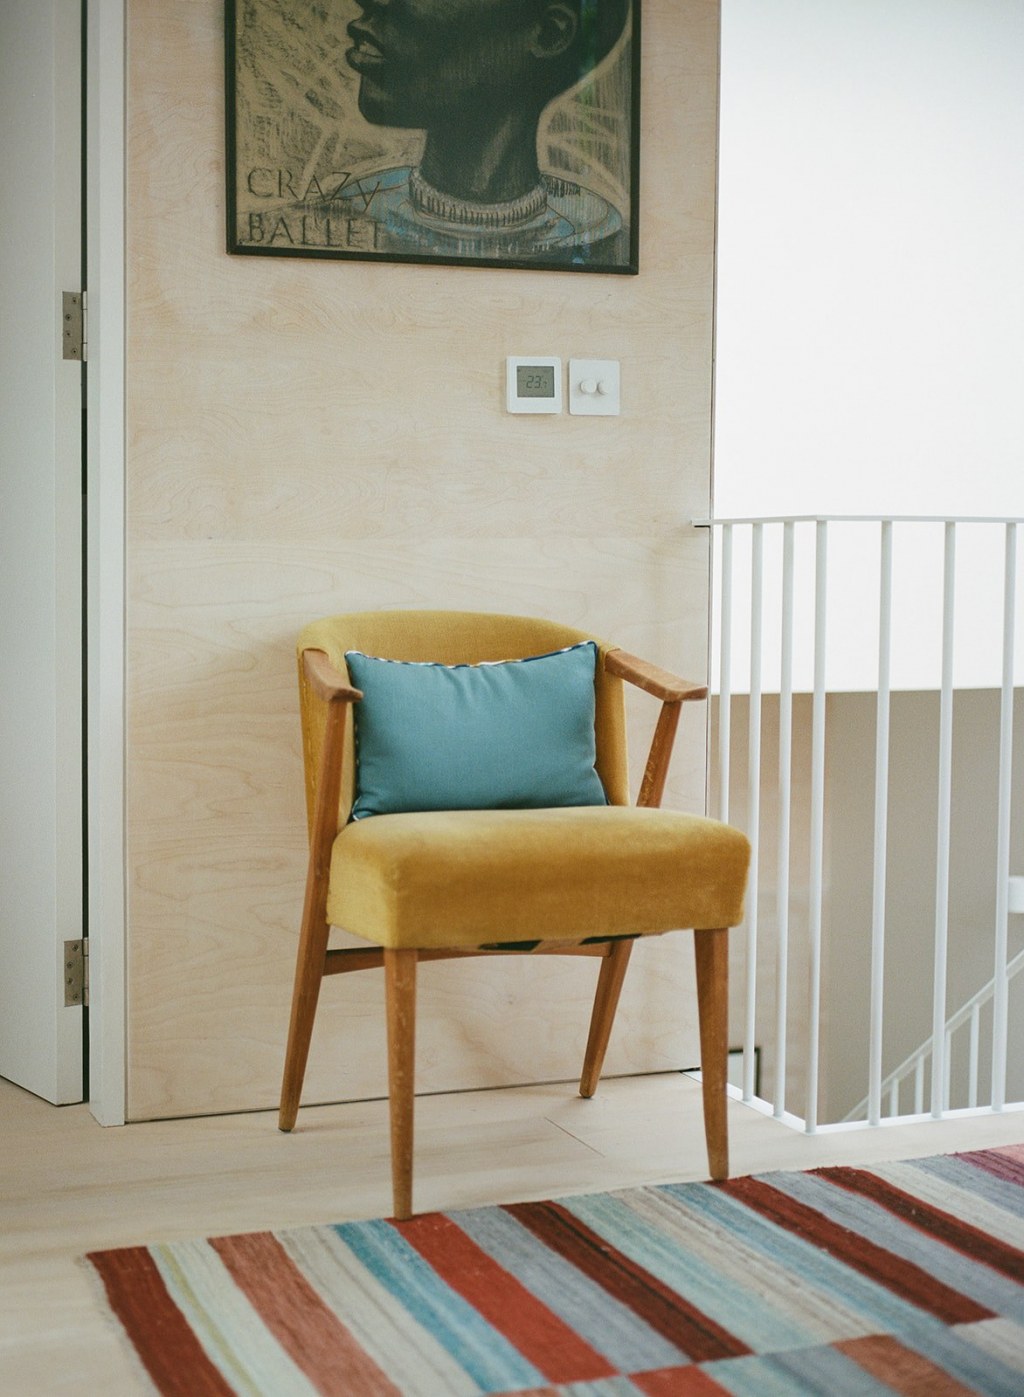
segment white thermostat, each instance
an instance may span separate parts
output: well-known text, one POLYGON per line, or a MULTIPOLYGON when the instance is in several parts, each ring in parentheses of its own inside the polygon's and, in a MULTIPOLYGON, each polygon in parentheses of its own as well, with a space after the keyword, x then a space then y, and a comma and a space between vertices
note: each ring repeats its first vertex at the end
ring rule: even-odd
POLYGON ((561 413, 563 409, 562 362, 559 357, 545 356, 509 356, 506 361, 507 410, 511 413, 561 413))

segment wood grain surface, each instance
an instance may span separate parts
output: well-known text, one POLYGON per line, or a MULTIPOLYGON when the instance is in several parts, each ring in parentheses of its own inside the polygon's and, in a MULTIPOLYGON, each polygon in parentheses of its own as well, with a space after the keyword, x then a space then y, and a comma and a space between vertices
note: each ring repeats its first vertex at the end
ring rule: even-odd
MULTIPOLYGON (((645 4, 642 79, 641 275, 633 277, 237 257, 224 252, 223 6, 215 0, 129 0, 129 56, 127 553, 129 1115, 136 1119, 271 1106, 278 1091, 306 855, 293 644, 304 621, 337 611, 382 607, 461 607, 545 615, 594 632, 696 681, 706 676, 708 540, 688 522, 709 511, 718 0, 650 0, 645 4), (621 360, 624 408, 619 418, 509 416, 504 409, 504 356, 531 352, 621 360)), ((423 968, 417 1086, 423 1091, 574 1076, 581 1065, 596 966, 548 961, 544 966, 483 962, 423 968)), ((640 947, 627 980, 606 1072, 654 1070, 696 1062, 691 937, 685 934, 640 947)), ((378 1096, 384 1088, 383 988, 374 974, 327 984, 314 1037, 305 1100, 322 1101, 378 1096)), ((684 714, 666 804, 704 809, 705 704, 684 714)), ((641 694, 631 701, 637 779, 659 705, 641 694)))

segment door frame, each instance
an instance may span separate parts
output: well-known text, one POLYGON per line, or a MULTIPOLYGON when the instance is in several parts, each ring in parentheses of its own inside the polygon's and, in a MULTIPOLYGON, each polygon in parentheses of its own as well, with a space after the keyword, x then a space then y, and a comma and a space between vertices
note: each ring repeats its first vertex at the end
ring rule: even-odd
POLYGON ((87 301, 87 670, 88 925, 90 930, 89 1103, 92 1114, 104 1126, 126 1122, 126 995, 125 644, 125 200, 126 0, 84 0, 85 17, 87 301))

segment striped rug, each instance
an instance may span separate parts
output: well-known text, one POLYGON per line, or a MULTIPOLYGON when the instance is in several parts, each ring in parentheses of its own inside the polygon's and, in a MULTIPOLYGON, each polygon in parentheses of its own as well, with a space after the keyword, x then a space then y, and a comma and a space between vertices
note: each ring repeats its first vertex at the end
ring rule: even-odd
POLYGON ((489 1393, 576 1397, 772 1397, 783 1394, 948 1396, 969 1393, 1024 1395, 1024 1145, 859 1169, 842 1167, 739 1178, 726 1183, 669 1185, 424 1216, 404 1223, 376 1220, 149 1245, 93 1253, 87 1257, 156 1391, 186 1397, 227 1394, 440 1397, 489 1393))

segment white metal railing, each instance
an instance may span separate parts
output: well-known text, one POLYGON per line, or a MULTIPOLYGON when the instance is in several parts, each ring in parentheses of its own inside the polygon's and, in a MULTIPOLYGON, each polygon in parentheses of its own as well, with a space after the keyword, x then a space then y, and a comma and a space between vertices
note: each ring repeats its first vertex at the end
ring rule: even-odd
MULTIPOLYGON (((951 1098, 951 1070, 957 1033, 967 1027, 966 1106, 972 1109, 978 1106, 980 1079, 981 1020, 983 1012, 995 999, 996 983, 995 977, 969 999, 945 1023, 942 1037, 944 1054, 943 1097, 944 1110, 949 1110, 951 1098)), ((896 1117, 901 1114, 902 1090, 905 1084, 913 1082, 913 1114, 922 1114, 924 1107, 925 1070, 932 1055, 933 1039, 929 1037, 882 1081, 881 1089, 887 1117, 896 1117)), ((1006 964, 1007 985, 1024 969, 1024 949, 1006 964)), ((844 1116, 844 1121, 858 1122, 868 1110, 870 1100, 865 1096, 844 1116)), ((1018 885, 1017 906, 1011 905, 1011 910, 1024 911, 1024 877, 1010 878, 1011 887, 1018 885)))
POLYGON ((899 1074, 905 1069, 915 1076, 914 1113, 940 1118, 950 1111, 951 1037, 963 1023, 971 1026, 970 1109, 1006 1109, 1009 985, 1023 958, 1009 953, 1011 822, 1015 674, 1022 666, 1017 555, 1020 518, 801 517, 695 520, 713 531, 717 622, 713 630, 712 680, 719 704, 713 771, 718 817, 745 825, 753 850, 745 927, 746 975, 743 1009, 743 1100, 807 1132, 845 1127, 842 1120, 819 1124, 822 1034, 827 1032, 822 970, 830 912, 826 869, 828 696, 852 687, 875 694, 873 773, 874 793, 869 941, 866 1089, 859 1108, 872 1126, 900 1109, 899 1074), (889 865, 893 694, 896 687, 937 690, 939 707, 936 774, 934 911, 930 960, 931 1033, 925 1045, 886 1074, 886 985, 887 905, 894 874, 889 865), (995 906, 991 981, 951 1016, 947 1010, 950 965, 951 835, 954 800, 954 696, 960 688, 988 687, 999 692, 998 781, 994 862, 995 906), (801 828, 808 827, 805 873, 790 883, 804 853, 793 845, 794 696, 811 695, 808 745, 809 778, 801 789, 801 828), (851 668, 851 625, 844 622, 837 645, 836 617, 865 612, 864 597, 878 598, 871 653, 851 668), (744 755, 734 730, 733 698, 747 694, 745 818, 736 820, 734 806, 743 801, 733 775, 734 754, 744 755), (766 695, 778 695, 778 769, 774 784, 761 775, 766 695), (769 795, 774 805, 774 906, 766 910, 765 807, 769 795), (978 1091, 982 1003, 991 1003, 989 1091, 978 1091), (927 577, 927 562, 910 558, 920 541, 941 534, 940 577, 927 577), (756 1048, 767 1046, 769 1096, 755 1095, 756 1048), (908 668, 908 652, 916 647, 928 658, 929 640, 934 674, 908 668), (1001 619, 984 660, 976 658, 991 616, 1001 619), (760 983, 759 960, 774 964, 774 984, 767 993, 760 983), (805 969, 807 991, 790 1003, 795 970, 805 969), (941 616, 928 621, 924 597, 941 595, 941 616), (996 550, 1002 556, 998 579, 993 581, 991 559, 996 550), (802 925, 796 942, 792 909, 799 903, 802 925), (830 542, 841 538, 839 563, 830 558, 830 542), (792 1078, 799 1078, 800 1105, 794 1109, 792 1078), (766 958, 765 931, 776 939, 766 958), (958 543, 966 563, 958 575, 958 543), (925 1062, 931 1069, 925 1104, 925 1062))

